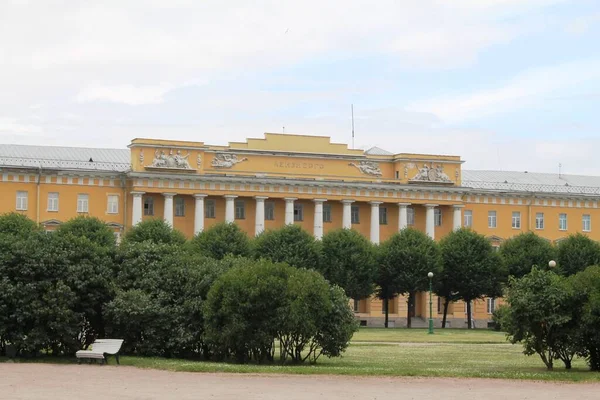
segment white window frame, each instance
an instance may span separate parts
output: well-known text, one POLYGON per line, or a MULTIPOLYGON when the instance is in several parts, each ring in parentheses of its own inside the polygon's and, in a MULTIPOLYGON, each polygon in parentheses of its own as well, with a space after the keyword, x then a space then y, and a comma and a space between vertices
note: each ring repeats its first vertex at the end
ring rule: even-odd
POLYGON ((303 221, 303 206, 304 205, 295 203, 293 211, 294 221, 300 222, 303 221))
POLYGON ((473 215, 472 210, 465 210, 463 216, 464 221, 463 222, 464 227, 471 228, 472 226, 473 219, 473 215))
POLYGON ((26 191, 17 191, 16 194, 16 210, 19 211, 27 211, 28 209, 28 192, 26 191))
POLYGON ((490 210, 492 211, 488 211, 488 228, 495 229, 493 228, 497 228, 497 212, 494 210, 490 210))
POLYGON ((50 212, 58 212, 59 210, 59 193, 57 192, 49 192, 48 195, 47 211, 50 212))
POLYGON ((435 208, 434 211, 434 226, 441 226, 443 221, 443 214, 441 209, 439 208, 435 208))
POLYGON ((513 211, 512 214, 512 228, 515 229, 521 229, 521 212, 517 211, 513 211))
POLYGON ((351 224, 360 224, 360 209, 358 205, 351 205, 351 224))
POLYGON ((265 220, 275 220, 275 203, 272 201, 269 201, 265 202, 265 220))
POLYGON ((207 199, 205 203, 205 218, 213 219, 216 218, 216 201, 213 199, 207 199))
POLYGON ((496 299, 494 298, 487 298, 486 302, 487 308, 487 313, 489 314, 493 314, 493 313, 497 308, 496 299))
POLYGON ((332 214, 331 205, 329 204, 324 204, 323 207, 323 222, 328 222, 328 223, 332 222, 332 214))
POLYGON ((582 217, 582 231, 585 232, 591 232, 591 215, 589 214, 583 214, 582 217))
POLYGON ((120 196, 112 194, 114 195, 108 195, 107 198, 107 213, 110 214, 118 214, 119 210, 119 197, 120 196))
POLYGON ((246 215, 245 214, 245 201, 243 200, 235 200, 234 205, 235 219, 237 220, 241 220, 245 219, 246 215))
POLYGON ((177 217, 185 217, 185 208, 186 210, 185 203, 185 198, 180 196, 176 196, 174 200, 174 207, 175 205, 174 216, 177 217))
POLYGON ((536 224, 535 226, 536 230, 543 230, 545 225, 544 214, 543 212, 539 212, 537 213, 536 214, 536 224))
POLYGON ((77 195, 77 212, 80 213, 89 213, 89 195, 84 193, 77 195))
POLYGON ((413 207, 407 207, 407 225, 410 226, 414 226, 415 224, 415 211, 413 207))
POLYGON ((146 196, 143 200, 143 215, 146 216, 154 216, 154 198, 150 196, 146 196))
POLYGON ((564 231, 566 231, 568 228, 568 221, 567 214, 565 213, 560 213, 559 216, 559 230, 564 231), (564 228, 563 225, 563 221, 564 223, 564 228))
POLYGON ((380 225, 386 225, 388 224, 387 213, 387 207, 379 207, 379 221, 380 225))

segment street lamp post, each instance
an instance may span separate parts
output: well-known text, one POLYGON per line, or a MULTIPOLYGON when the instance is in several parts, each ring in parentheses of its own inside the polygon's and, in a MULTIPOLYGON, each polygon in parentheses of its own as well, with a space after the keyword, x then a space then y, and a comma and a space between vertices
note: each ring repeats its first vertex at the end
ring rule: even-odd
POLYGON ((432 334, 434 333, 433 328, 433 323, 432 302, 432 283, 433 273, 429 271, 428 276, 430 285, 429 286, 429 327, 428 334, 432 334))

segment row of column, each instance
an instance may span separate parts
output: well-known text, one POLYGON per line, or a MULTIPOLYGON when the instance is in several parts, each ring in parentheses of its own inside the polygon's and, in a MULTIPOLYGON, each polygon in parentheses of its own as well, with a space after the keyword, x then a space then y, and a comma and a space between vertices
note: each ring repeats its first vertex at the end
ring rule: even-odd
MULTIPOLYGON (((370 238, 373 243, 380 243, 380 229, 379 208, 382 201, 370 201, 371 211, 370 238)), ((207 194, 195 194, 194 234, 200 233, 204 228, 204 200, 207 194)), ((328 200, 324 199, 314 199, 315 207, 313 229, 313 234, 317 239, 321 239, 323 235, 323 204, 328 200)), ((265 196, 255 196, 256 205, 255 220, 255 234, 257 235, 264 231, 265 221, 265 200, 269 198, 265 196)), ((133 197, 132 226, 142 221, 143 205, 142 197, 145 192, 132 192, 133 197)), ((435 238, 435 209, 438 204, 425 204, 426 210, 426 232, 431 238, 435 238)), ((233 195, 225 195, 225 222, 235 222, 235 199, 239 196, 233 195)), ((176 193, 164 193, 165 200, 164 209, 164 220, 173 227, 173 199, 176 193)), ((412 203, 396 203, 399 207, 398 224, 398 229, 402 230, 408 226, 408 208, 412 203)), ((342 228, 351 229, 351 206, 354 200, 342 200, 343 207, 342 218, 342 228)), ((298 198, 285 198, 285 224, 294 224, 294 203, 298 198)), ((462 225, 462 211, 463 205, 453 205, 453 230, 459 229, 462 225)))

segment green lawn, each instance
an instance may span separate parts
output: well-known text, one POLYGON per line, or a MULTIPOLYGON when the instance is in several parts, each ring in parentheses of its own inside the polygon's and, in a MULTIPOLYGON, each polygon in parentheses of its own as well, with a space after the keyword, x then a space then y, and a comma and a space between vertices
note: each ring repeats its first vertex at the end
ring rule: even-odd
MULTIPOLYGON (((434 335, 428 335, 426 330, 418 329, 368 329, 358 332, 353 343, 342 358, 333 359, 321 358, 316 365, 240 365, 236 364, 155 358, 131 357, 121 357, 121 364, 145 368, 153 368, 177 371, 254 373, 323 374, 378 376, 480 377, 493 378, 571 381, 593 381, 600 382, 600 373, 589 372, 583 360, 575 359, 572 371, 566 371, 560 361, 556 362, 555 371, 548 372, 538 356, 524 356, 520 345, 511 345, 505 342, 504 334, 485 330, 470 332, 463 330, 437 330, 434 335)), ((75 362, 72 360, 40 359, 41 362, 75 362)), ((110 364, 115 363, 111 357, 110 364)))

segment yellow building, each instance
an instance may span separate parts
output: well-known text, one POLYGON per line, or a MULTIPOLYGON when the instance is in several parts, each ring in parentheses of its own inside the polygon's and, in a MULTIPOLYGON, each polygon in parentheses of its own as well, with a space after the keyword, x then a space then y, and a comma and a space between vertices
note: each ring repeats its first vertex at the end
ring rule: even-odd
MULTIPOLYGON (((94 216, 106 221, 118 237, 129 227, 147 218, 162 218, 189 237, 221 221, 235 222, 250 235, 289 224, 297 224, 319 238, 332 229, 353 228, 377 244, 404 227, 411 226, 437 239, 462 226, 468 226, 485 235, 497 246, 505 239, 522 232, 533 231, 552 242, 557 242, 571 233, 583 232, 600 241, 599 230, 592 230, 592 220, 599 217, 600 177, 514 172, 461 170, 463 161, 458 156, 391 153, 376 147, 365 151, 330 142, 328 137, 266 133, 264 138, 218 146, 198 142, 134 139, 128 149, 102 149, 6 145, 0 145, 1 193, 0 212, 21 212, 51 230, 63 222, 78 215, 94 216)), ((383 323, 382 302, 376 299, 355 300, 355 310, 362 323, 377 326, 383 323)), ((477 326, 486 327, 497 302, 493 298, 475 303, 474 318, 477 326)), ((404 298, 396 298, 390 304, 390 325, 406 325, 407 306, 404 298)), ((427 294, 420 294, 412 311, 414 326, 425 326, 427 315, 427 294)), ((456 302, 450 307, 449 322, 452 327, 466 326, 465 304, 456 302)), ((434 314, 443 310, 435 297, 434 314)))

